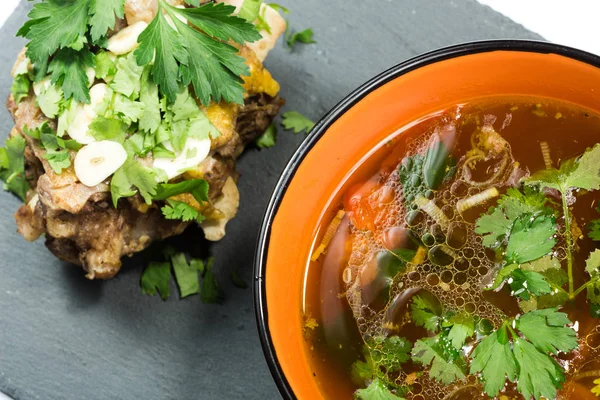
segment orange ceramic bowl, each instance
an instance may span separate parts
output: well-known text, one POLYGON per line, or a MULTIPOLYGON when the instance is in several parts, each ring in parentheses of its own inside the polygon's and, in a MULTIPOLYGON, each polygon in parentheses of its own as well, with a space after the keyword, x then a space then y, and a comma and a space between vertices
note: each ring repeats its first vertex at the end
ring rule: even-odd
POLYGON ((572 103, 600 112, 600 57, 578 50, 548 43, 510 40, 468 43, 439 50, 419 56, 392 68, 363 85, 340 103, 320 121, 299 148, 285 169, 269 204, 260 235, 255 265, 255 304, 260 336, 268 364, 283 397, 315 400, 324 398, 311 370, 303 338, 302 319, 304 279, 311 252, 327 209, 352 172, 368 155, 402 127, 432 113, 461 103, 484 98, 521 95, 551 98, 572 103))

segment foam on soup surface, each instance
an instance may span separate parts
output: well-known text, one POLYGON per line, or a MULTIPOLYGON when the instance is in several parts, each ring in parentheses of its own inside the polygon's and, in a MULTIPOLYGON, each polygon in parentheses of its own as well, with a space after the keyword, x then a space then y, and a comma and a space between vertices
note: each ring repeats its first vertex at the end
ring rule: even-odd
POLYGON ((469 103, 432 115, 405 129, 378 150, 346 181, 326 214, 307 271, 303 317, 307 351, 316 379, 329 399, 510 399, 533 398, 593 399, 600 394, 600 268, 600 212, 596 207, 600 186, 600 117, 586 109, 545 99, 509 98, 469 103))

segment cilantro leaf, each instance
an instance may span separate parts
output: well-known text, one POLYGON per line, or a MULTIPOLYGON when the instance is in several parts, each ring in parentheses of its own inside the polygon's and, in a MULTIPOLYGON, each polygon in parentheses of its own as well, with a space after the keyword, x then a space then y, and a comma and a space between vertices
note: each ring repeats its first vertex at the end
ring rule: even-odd
POLYGON ((538 171, 527 178, 524 181, 530 184, 534 184, 558 190, 565 195, 571 188, 576 188, 588 190, 596 190, 600 189, 600 145, 596 144, 593 148, 589 149, 581 156, 572 158, 562 162, 559 169, 552 168, 538 171))
POLYGON ((54 118, 59 113, 60 109, 60 105, 63 100, 63 91, 59 86, 50 85, 46 89, 42 90, 36 98, 36 102, 43 113, 45 115, 49 118, 54 118))
POLYGON ((90 6, 90 14, 91 16, 90 21, 91 29, 90 33, 93 42, 96 42, 106 35, 108 30, 114 28, 116 21, 116 17, 123 18, 125 10, 124 8, 125 4, 125 0, 92 0, 90 6))
POLYGON ((181 253, 177 253, 170 256, 176 281, 180 291, 180 298, 184 298, 196 294, 200 293, 200 285, 198 277, 199 272, 203 270, 203 264, 199 259, 194 263, 188 263, 185 254, 181 253))
POLYGON ((169 286, 171 278, 170 263, 166 262, 152 262, 145 269, 141 277, 141 283, 142 293, 152 296, 159 293, 162 300, 166 300, 170 295, 170 288, 169 286))
POLYGON ((20 136, 13 136, 6 140, 4 148, 0 148, 0 178, 4 183, 4 189, 12 192, 16 195, 25 202, 27 193, 31 188, 25 177, 25 162, 24 151, 26 146, 26 142, 24 138, 20 136))
POLYGON ((31 86, 31 82, 27 75, 19 75, 14 78, 11 88, 11 92, 16 103, 19 104, 24 98, 28 97, 31 86))
POLYGON ((59 83, 63 90, 65 100, 72 98, 77 102, 90 104, 89 81, 86 72, 86 68, 94 68, 94 56, 87 48, 77 51, 70 48, 65 48, 57 51, 49 65, 48 70, 51 74, 51 83, 55 84, 59 83))
POLYGON ((435 332, 439 329, 439 325, 441 320, 441 307, 431 297, 418 295, 413 298, 411 305, 411 317, 416 326, 421 326, 431 332, 435 332))
POLYGON ((197 201, 201 204, 208 201, 208 193, 209 187, 208 182, 202 179, 194 179, 192 180, 188 180, 172 184, 159 184, 156 189, 156 192, 153 198, 155 200, 166 200, 171 197, 186 193, 192 194, 197 201))
POLYGON ((465 363, 460 354, 442 334, 438 334, 437 336, 429 338, 424 338, 417 340, 412 351, 412 360, 425 366, 431 365, 429 374, 431 378, 447 385, 451 383, 465 378, 465 363))
POLYGON ((306 133, 310 133, 315 124, 315 123, 296 111, 289 111, 283 114, 282 125, 286 130, 292 130, 296 134, 306 130, 306 133))
POLYGON ((536 310, 526 313, 516 320, 516 327, 531 343, 541 351, 556 354, 560 351, 567 352, 576 348, 578 344, 576 332, 572 329, 565 326, 571 323, 566 314, 559 312, 555 309, 536 310))
POLYGON ((514 222, 507 245, 505 259, 510 263, 523 263, 534 260, 550 253, 556 242, 554 236, 556 233, 556 225, 554 217, 545 215, 534 217, 527 214, 520 217, 514 222))
POLYGON ((442 327, 450 327, 447 337, 456 350, 461 350, 467 338, 473 336, 475 329, 475 322, 473 317, 467 313, 463 312, 449 317, 442 323, 442 327))
POLYGON ((161 123, 161 117, 160 104, 158 90, 158 86, 154 83, 150 77, 150 69, 145 69, 141 77, 140 97, 139 101, 145 106, 144 111, 139 120, 139 129, 143 131, 153 133, 157 131, 161 123))
POLYGON ((480 342, 471 354, 471 360, 470 373, 475 374, 481 372, 481 376, 484 383, 484 390, 490 397, 494 397, 504 388, 506 379, 512 382, 516 380, 517 366, 516 361, 507 338, 506 326, 502 326, 499 330, 492 333, 480 342))
POLYGON ((66 48, 85 35, 87 28, 90 0, 67 1, 63 0, 49 0, 45 2, 36 3, 28 15, 30 19, 19 31, 17 35, 22 36, 30 40, 27 46, 27 55, 33 63, 43 63, 60 48, 66 48))
POLYGON ((256 140, 256 144, 258 148, 270 148, 274 146, 276 142, 277 138, 277 128, 275 123, 271 123, 265 132, 256 140))
POLYGON ((97 141, 106 140, 116 141, 120 143, 124 142, 128 126, 119 119, 113 118, 97 117, 89 126, 89 132, 97 141))
POLYGON ((115 62, 109 57, 107 52, 103 51, 99 51, 94 55, 95 63, 95 76, 100 79, 104 80, 110 83, 118 71, 115 62))
POLYGON ((223 295, 222 291, 214 274, 212 271, 212 266, 215 259, 211 258, 207 262, 205 268, 205 273, 204 278, 202 284, 201 297, 201 301, 208 304, 217 303, 221 303, 223 299, 223 295))
POLYGON ((386 373, 395 372, 401 370, 401 365, 409 360, 412 347, 412 343, 407 338, 396 336, 385 337, 377 336, 367 342, 373 364, 385 368, 386 373))
POLYGON ((115 92, 120 93, 127 97, 131 97, 140 93, 141 87, 142 75, 144 72, 145 68, 138 65, 134 53, 131 53, 126 56, 120 57, 116 60, 116 73, 113 80, 110 85, 110 88, 114 90, 115 92))
POLYGON ((111 181, 111 191, 114 208, 116 208, 120 198, 133 196, 138 190, 147 204, 151 204, 152 198, 156 193, 157 188, 156 175, 155 171, 142 165, 133 158, 129 158, 114 174, 111 181), (137 188, 137 191, 133 188, 137 188))
POLYGON ((314 33, 313 33, 313 29, 309 28, 299 32, 292 33, 289 28, 286 32, 285 39, 288 46, 291 50, 296 42, 306 44, 310 44, 317 43, 313 38, 314 33))
POLYGON ((384 383, 379 379, 377 378, 372 381, 368 387, 364 389, 360 389, 355 392, 355 399, 362 400, 404 400, 404 398, 396 395, 391 392, 384 383))
POLYGON ((519 368, 517 382, 517 388, 522 395, 526 398, 534 397, 537 400, 541 397, 551 399, 556 397, 556 391, 564 381, 564 374, 561 368, 552 358, 536 349, 534 345, 521 338, 517 338, 513 343, 513 352, 519 368))
POLYGON ((196 220, 200 223, 204 219, 202 215, 193 207, 186 203, 172 200, 167 200, 168 205, 164 206, 161 210, 166 219, 174 220, 177 219, 187 222, 196 220))

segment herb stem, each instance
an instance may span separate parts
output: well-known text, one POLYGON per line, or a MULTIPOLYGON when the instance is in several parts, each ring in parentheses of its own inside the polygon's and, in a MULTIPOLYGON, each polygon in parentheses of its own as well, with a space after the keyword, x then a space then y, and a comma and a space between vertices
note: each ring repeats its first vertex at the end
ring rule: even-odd
POLYGON ((574 293, 573 292, 572 298, 576 298, 577 296, 578 295, 589 286, 598 282, 599 280, 600 282, 600 277, 596 277, 588 281, 577 289, 574 293))
MULTIPOLYGON (((565 294, 565 295, 570 296, 568 292, 566 290, 559 286, 548 280, 547 279, 547 283, 554 289, 565 294)), ((574 298, 577 294, 577 291, 573 296, 574 298)))
POLYGON ((569 296, 572 300, 575 296, 574 291, 573 270, 572 249, 572 241, 570 219, 570 214, 565 192, 561 191, 562 204, 563 208, 563 212, 565 220, 565 234, 566 244, 567 260, 568 272, 569 292, 569 296))

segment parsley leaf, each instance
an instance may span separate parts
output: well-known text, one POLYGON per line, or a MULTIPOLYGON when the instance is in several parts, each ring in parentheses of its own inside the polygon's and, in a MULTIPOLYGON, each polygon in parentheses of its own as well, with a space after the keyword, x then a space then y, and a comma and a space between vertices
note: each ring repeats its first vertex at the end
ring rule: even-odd
POLYGON ((174 101, 177 94, 180 90, 180 82, 174 77, 179 77, 179 63, 188 64, 188 54, 185 49, 180 35, 175 30, 171 28, 162 12, 160 5, 156 16, 149 25, 140 35, 138 39, 139 46, 134 52, 138 65, 145 65, 150 64, 154 59, 154 63, 151 69, 154 81, 159 85, 162 93, 166 95, 169 100, 174 101))
POLYGON ((203 271, 204 267, 203 263, 199 260, 197 260, 193 263, 188 263, 185 254, 181 253, 177 253, 170 256, 176 281, 180 291, 180 298, 184 298, 196 294, 200 293, 200 285, 198 277, 199 272, 203 271))
POLYGON ((4 183, 4 190, 9 190, 19 197, 23 201, 25 201, 27 193, 31 188, 25 177, 25 162, 24 151, 26 146, 26 142, 24 138, 20 136, 13 136, 6 140, 4 148, 0 148, 0 178, 4 183))
POLYGON ((310 44, 317 43, 313 38, 313 29, 309 28, 299 32, 292 33, 289 27, 286 33, 285 38, 288 48, 292 49, 295 43, 298 42, 305 44, 310 44))
POLYGON ((116 21, 116 17, 120 18, 124 18, 124 12, 125 0, 92 0, 90 6, 90 14, 91 16, 90 21, 91 29, 90 33, 93 42, 98 42, 101 38, 105 36, 108 30, 114 28, 116 21))
POLYGON ((536 296, 551 293, 552 289, 544 277, 544 276, 539 273, 532 271, 525 271, 521 269, 516 269, 511 273, 510 286, 514 296, 518 296, 525 300, 530 300, 530 293, 536 296))
POLYGON ((516 361, 507 338, 506 326, 502 326, 499 330, 495 331, 480 342, 470 356, 472 360, 469 373, 473 374, 481 372, 482 379, 484 383, 484 390, 490 397, 494 397, 504 388, 506 379, 512 382, 516 380, 517 366, 516 361))
POLYGON ((600 241, 600 219, 590 221, 587 226, 588 232, 588 237, 593 240, 596 241, 600 241))
POLYGON ((192 180, 188 180, 172 184, 159 184, 156 189, 156 192, 153 198, 155 200, 166 200, 171 197, 186 193, 192 194, 197 201, 201 204, 208 201, 208 194, 209 186, 207 181, 202 179, 194 179, 192 180))
POLYGON ((547 353, 569 352, 578 346, 576 332, 570 327, 565 326, 570 323, 565 313, 559 312, 555 309, 538 310, 526 313, 517 319, 505 321, 501 327, 479 343, 471 354, 471 374, 481 372, 484 383, 484 389, 489 396, 493 397, 497 395, 504 386, 505 378, 514 382, 516 376, 517 388, 524 397, 538 399, 542 396, 546 398, 555 398, 557 389, 564 380, 564 373, 561 367, 547 353), (508 334, 509 330, 512 338, 512 347, 508 334), (522 337, 516 333, 515 329, 519 330, 522 337))
POLYGON ((85 35, 87 28, 90 0, 67 1, 63 0, 49 0, 45 2, 36 3, 28 15, 30 19, 18 32, 17 36, 22 36, 30 40, 27 46, 27 56, 34 63, 43 63, 59 49, 68 47, 85 35))
POLYGON ((310 120, 298 112, 294 111, 289 111, 283 114, 282 125, 286 130, 292 130, 296 134, 306 130, 306 133, 310 133, 315 124, 315 123, 310 120))
POLYGON ((153 133, 157 131, 161 124, 161 116, 160 103, 158 91, 158 86, 154 83, 150 77, 150 69, 145 69, 141 77, 140 97, 139 101, 145 106, 142 114, 139 120, 139 129, 146 132, 153 133))
POLYGON ((170 289, 169 285, 171 280, 170 263, 166 262, 152 262, 145 269, 141 277, 141 283, 142 293, 152 296, 159 293, 162 300, 166 300, 170 295, 170 289))
POLYGON ((401 370, 401 365, 409 360, 412 347, 412 343, 407 338, 396 336, 385 337, 377 336, 367 342, 371 356, 372 362, 380 367, 385 368, 386 373, 389 373, 401 370))
POLYGON ((556 242, 554 236, 556 233, 556 222, 554 217, 545 215, 534 217, 526 214, 515 221, 511 231, 506 250, 505 257, 508 263, 523 263, 534 260, 550 253, 556 242))
POLYGON ((82 103, 90 103, 89 82, 86 72, 86 68, 94 68, 94 57, 88 48, 77 51, 70 48, 65 48, 57 51, 49 65, 48 70, 51 74, 51 84, 59 83, 63 90, 65 100, 72 98, 76 101, 82 103))
POLYGON ((231 274, 231 280, 232 284, 238 288, 243 289, 247 289, 248 285, 240 275, 238 271, 234 270, 231 274))
POLYGON ((155 18, 139 37, 140 47, 134 52, 139 66, 154 63, 151 68, 154 81, 158 84, 161 91, 171 102, 175 101, 181 87, 192 83, 197 97, 207 106, 211 99, 218 102, 222 99, 228 102, 243 103, 243 81, 239 75, 248 75, 249 71, 244 59, 238 54, 238 50, 225 42, 232 41, 238 43, 251 42, 262 38, 255 27, 242 18, 230 15, 235 11, 235 7, 222 4, 207 3, 197 8, 179 9, 159 0, 159 10, 155 18), (176 28, 171 28, 161 10, 165 10, 174 22, 176 28), (184 17, 193 27, 180 21, 177 16, 184 17))
POLYGON ((536 400, 542 397, 549 399, 556 397, 556 391, 564 381, 564 374, 558 364, 550 357, 536 349, 534 345, 521 338, 517 338, 513 343, 513 351, 515 359, 519 366, 517 382, 517 389, 526 398, 534 397, 536 400))
POLYGON ((600 189, 600 145, 596 144, 593 148, 589 149, 581 156, 572 158, 562 162, 559 169, 554 168, 541 170, 533 174, 524 181, 530 184, 534 184, 558 190, 565 195, 571 188, 578 188, 588 190, 595 190, 600 189))
POLYGON ((586 272, 592 277, 596 275, 600 272, 599 270, 600 266, 600 249, 596 249, 589 255, 587 260, 586 261, 586 272))
POLYGON ((173 220, 177 219, 181 220, 185 222, 194 221, 202 222, 204 218, 195 208, 186 203, 172 200, 167 200, 168 205, 164 206, 161 210, 166 219, 170 219, 173 220))
POLYGON ((201 301, 208 304, 217 303, 221 303, 223 299, 223 295, 222 291, 214 274, 212 271, 212 266, 214 262, 214 258, 210 258, 207 262, 205 268, 205 273, 204 278, 202 284, 201 297, 201 301))
POLYGON ((447 385, 451 383, 465 378, 465 363, 459 352, 455 349, 447 338, 442 334, 438 334, 437 336, 429 338, 424 338, 417 340, 412 351, 412 360, 425 366, 431 365, 429 374, 431 378, 447 385))
POLYGON ((533 187, 526 186, 521 190, 514 188, 509 188, 506 194, 499 199, 496 207, 492 208, 488 213, 481 216, 476 222, 475 232, 483 236, 483 245, 487 247, 493 248, 501 245, 511 232, 515 220, 526 215, 530 215, 534 217, 541 215, 554 215, 553 211, 549 206, 550 202, 543 193, 533 187))
POLYGON ((131 157, 114 173, 111 182, 111 191, 114 208, 116 208, 120 198, 133 196, 138 190, 147 204, 151 204, 153 196, 156 195, 157 186, 156 177, 156 171, 144 166, 131 157), (133 188, 137 188, 137 191, 133 188))
POLYGON ((516 320, 516 328, 536 347, 541 351, 556 354, 560 351, 568 352, 576 348, 578 344, 576 332, 572 329, 565 326, 571 323, 566 314, 557 311, 557 309, 545 309, 543 310, 537 310, 526 313, 516 320))
POLYGON ((256 140, 256 144, 258 148, 269 148, 273 147, 276 143, 277 137, 277 128, 275 123, 271 123, 265 132, 256 140))
POLYGON ((431 332, 435 332, 439 329, 439 325, 441 320, 441 315, 442 311, 440 306, 432 297, 425 295, 418 295, 413 298, 411 305, 411 311, 410 315, 416 326, 421 326, 431 332))
POLYGON ((475 329, 475 322, 473 317, 465 312, 448 317, 442 324, 442 327, 450 327, 447 337, 456 350, 461 350, 467 338, 473 336, 475 329))
POLYGON ((404 400, 404 398, 397 396, 390 391, 387 387, 384 382, 377 378, 370 383, 370 385, 366 388, 357 390, 355 393, 355 398, 359 400, 404 400))

